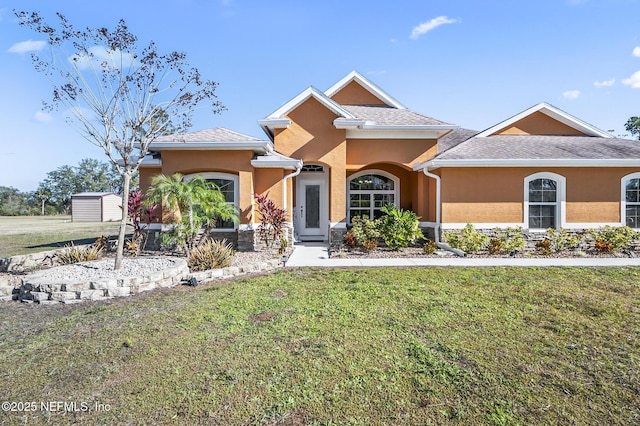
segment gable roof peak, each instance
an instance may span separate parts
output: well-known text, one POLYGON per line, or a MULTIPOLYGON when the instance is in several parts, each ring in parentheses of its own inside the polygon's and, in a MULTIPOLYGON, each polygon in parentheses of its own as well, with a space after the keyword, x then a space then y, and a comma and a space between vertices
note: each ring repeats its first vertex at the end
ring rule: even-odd
POLYGON ((355 70, 348 74, 326 91, 323 93, 330 98, 349 84, 354 81, 388 106, 400 109, 406 109, 406 107, 394 98, 357 71, 355 70))
POLYGON ((558 121, 583 133, 588 136, 607 138, 612 138, 612 135, 546 102, 541 102, 481 132, 476 137, 485 137, 490 136, 503 129, 537 112, 542 113, 558 121))
POLYGON ((266 120, 283 118, 290 112, 310 98, 313 98, 322 104, 337 115, 346 118, 354 118, 351 114, 340 105, 331 99, 325 94, 313 86, 310 86, 288 102, 268 116, 266 120))

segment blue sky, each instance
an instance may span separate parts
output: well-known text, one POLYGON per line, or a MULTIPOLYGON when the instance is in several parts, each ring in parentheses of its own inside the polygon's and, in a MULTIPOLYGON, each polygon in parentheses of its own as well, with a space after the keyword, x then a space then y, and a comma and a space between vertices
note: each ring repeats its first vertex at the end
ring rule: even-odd
POLYGON ((55 12, 62 12, 75 26, 114 26, 122 17, 143 45, 153 39, 161 52, 185 51, 189 61, 207 78, 219 82, 218 97, 228 110, 219 116, 200 111, 194 117, 193 130, 221 127, 266 139, 257 123, 310 85, 324 91, 352 70, 357 70, 415 112, 481 131, 539 102, 547 102, 602 129, 624 134, 624 124, 631 115, 640 115, 640 0, 482 0, 375 0, 270 1, 258 0, 140 0, 97 2, 62 0, 51 2, 24 0, 0 1, 0 186, 12 186, 24 191, 34 190, 47 173, 64 164, 75 165, 83 158, 91 157, 106 161, 103 153, 80 137, 65 121, 63 113, 42 114, 41 101, 49 99, 50 85, 45 77, 33 70, 28 50, 41 46, 42 37, 17 25, 12 10, 36 10, 55 23, 55 12))

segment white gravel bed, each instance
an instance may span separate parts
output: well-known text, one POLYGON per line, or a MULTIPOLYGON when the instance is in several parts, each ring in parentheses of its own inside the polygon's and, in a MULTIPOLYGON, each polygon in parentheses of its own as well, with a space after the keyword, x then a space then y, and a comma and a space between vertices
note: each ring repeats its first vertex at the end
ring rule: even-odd
POLYGON ((61 266, 36 272, 42 279, 53 281, 58 281, 63 280, 67 282, 92 281, 103 279, 113 279, 137 276, 145 276, 158 271, 163 271, 172 268, 177 264, 176 259, 165 257, 140 257, 136 258, 127 258, 123 259, 121 269, 114 271, 114 259, 110 258, 89 262, 61 266))

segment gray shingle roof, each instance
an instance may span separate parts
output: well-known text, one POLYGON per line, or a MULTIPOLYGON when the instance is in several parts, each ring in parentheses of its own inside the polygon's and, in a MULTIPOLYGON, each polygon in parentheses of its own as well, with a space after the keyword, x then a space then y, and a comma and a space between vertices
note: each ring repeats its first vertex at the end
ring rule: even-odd
POLYGON ((223 128, 213 128, 182 134, 178 134, 163 136, 156 139, 156 142, 237 142, 251 142, 260 141, 260 139, 239 133, 223 128))
POLYGON ((378 125, 449 125, 451 124, 439 120, 416 113, 407 109, 400 109, 383 105, 340 105, 346 110, 359 119, 375 122, 378 125))
POLYGON ((443 153, 465 141, 479 133, 478 131, 464 128, 459 128, 449 133, 440 139, 438 141, 438 152, 439 154, 443 153))
POLYGON ((568 136, 507 135, 498 135, 486 137, 473 137, 443 153, 438 155, 435 159, 444 160, 479 159, 626 159, 640 158, 640 141, 623 139, 594 137, 568 136))

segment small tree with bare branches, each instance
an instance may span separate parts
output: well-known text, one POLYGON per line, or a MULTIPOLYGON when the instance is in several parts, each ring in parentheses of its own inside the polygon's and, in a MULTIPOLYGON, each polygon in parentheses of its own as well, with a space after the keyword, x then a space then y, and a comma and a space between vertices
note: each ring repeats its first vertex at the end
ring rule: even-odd
POLYGON ((126 229, 130 178, 148 153, 149 146, 157 137, 175 129, 186 130, 191 126, 191 114, 200 103, 208 102, 214 114, 224 110, 216 98, 217 83, 203 79, 198 69, 189 67, 185 53, 175 52, 160 55, 153 40, 143 48, 138 47, 136 36, 130 32, 123 19, 111 30, 104 27, 77 29, 62 14, 58 13, 59 27, 50 26, 38 12, 14 11, 21 25, 31 29, 47 38, 50 56, 34 53, 32 57, 35 69, 49 77, 53 87, 53 100, 44 104, 48 111, 63 105, 70 114, 68 120, 86 140, 103 149, 106 155, 122 175, 124 184, 122 211, 115 270, 121 267, 126 229))

